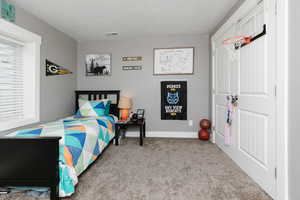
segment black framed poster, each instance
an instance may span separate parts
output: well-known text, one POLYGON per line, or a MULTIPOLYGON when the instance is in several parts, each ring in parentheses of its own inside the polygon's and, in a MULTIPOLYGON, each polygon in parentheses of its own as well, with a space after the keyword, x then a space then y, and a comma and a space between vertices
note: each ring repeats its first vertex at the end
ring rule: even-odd
POLYGON ((187 120, 187 81, 162 81, 161 84, 161 119, 164 120, 187 120))

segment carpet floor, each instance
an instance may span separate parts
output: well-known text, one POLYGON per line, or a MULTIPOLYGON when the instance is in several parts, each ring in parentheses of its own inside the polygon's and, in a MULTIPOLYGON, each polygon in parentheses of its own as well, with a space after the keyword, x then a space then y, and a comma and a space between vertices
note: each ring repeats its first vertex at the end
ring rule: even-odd
MULTIPOLYGON (((94 165, 81 176, 75 194, 71 197, 63 199, 67 200, 272 200, 269 196, 250 178, 226 155, 213 144, 196 140, 188 139, 151 139, 147 138, 143 147, 139 146, 137 139, 132 138, 122 140, 122 144, 118 146, 111 145, 100 158, 96 161, 94 165)), ((36 199, 21 193, 1 195, 0 200, 34 200, 36 199)))

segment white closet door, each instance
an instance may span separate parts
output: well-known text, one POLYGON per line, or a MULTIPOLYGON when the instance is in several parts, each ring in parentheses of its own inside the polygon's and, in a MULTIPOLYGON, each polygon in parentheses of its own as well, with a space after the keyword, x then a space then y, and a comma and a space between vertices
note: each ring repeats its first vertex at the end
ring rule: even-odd
POLYGON ((232 25, 215 43, 214 67, 213 72, 215 82, 214 83, 214 93, 213 97, 214 105, 214 111, 215 139, 217 144, 225 151, 230 155, 234 154, 234 148, 236 143, 233 137, 233 145, 225 148, 224 143, 224 129, 226 121, 226 106, 227 102, 226 100, 227 96, 233 93, 237 94, 238 90, 237 85, 237 70, 238 72, 237 52, 233 49, 229 50, 228 47, 224 46, 223 43, 224 38, 227 38, 236 35, 236 25, 232 25))
MULTIPOLYGON (((275 146, 276 137, 275 130, 275 94, 274 90, 275 82, 275 64, 272 59, 275 52, 275 48, 273 38, 273 34, 267 30, 267 34, 248 45, 235 52, 233 56, 228 56, 230 51, 226 50, 222 45, 216 48, 216 53, 214 63, 214 85, 215 89, 213 97, 214 99, 214 124, 216 128, 215 133, 216 144, 223 150, 251 177, 271 196, 274 197, 276 189, 275 172, 275 157, 276 153, 275 146), (236 93, 239 97, 238 104, 234 111, 234 117, 232 127, 232 145, 228 146, 224 145, 224 129, 226 117, 226 95, 235 95, 236 93)), ((232 30, 236 29, 236 35, 256 35, 263 31, 263 25, 274 25, 266 20, 266 15, 263 3, 261 3, 247 16, 240 21, 232 30)), ((225 33, 223 39, 227 38, 225 33)))

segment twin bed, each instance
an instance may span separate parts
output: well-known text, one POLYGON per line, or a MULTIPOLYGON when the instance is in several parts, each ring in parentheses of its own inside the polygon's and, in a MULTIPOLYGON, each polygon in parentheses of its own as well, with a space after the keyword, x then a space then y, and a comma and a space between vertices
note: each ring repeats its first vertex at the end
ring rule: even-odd
POLYGON ((111 99, 109 113, 102 116, 86 117, 73 116, 48 123, 40 125, 34 128, 20 130, 10 134, 6 137, 0 138, 0 186, 50 187, 50 200, 56 200, 60 197, 64 197, 72 195, 75 191, 75 186, 78 182, 78 178, 103 152, 111 143, 115 137, 115 123, 119 114, 118 105, 120 95, 120 91, 76 91, 76 106, 75 110, 77 111, 79 107, 78 100, 84 98, 90 101, 101 99, 111 99))

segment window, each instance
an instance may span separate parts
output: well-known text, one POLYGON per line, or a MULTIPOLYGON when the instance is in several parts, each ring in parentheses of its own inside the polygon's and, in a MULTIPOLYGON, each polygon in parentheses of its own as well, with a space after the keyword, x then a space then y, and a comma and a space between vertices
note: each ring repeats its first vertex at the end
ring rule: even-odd
POLYGON ((0 39, 0 92, 0 121, 15 120, 20 120, 24 119, 24 97, 23 99, 24 94, 23 89, 24 91, 23 85, 24 75, 22 65, 22 54, 23 46, 13 42, 8 41, 4 39, 0 39))
POLYGON ((41 37, 0 18, 0 131, 8 130, 14 128, 34 123, 39 122, 39 90, 40 78, 39 74, 40 62, 40 51, 41 37))

